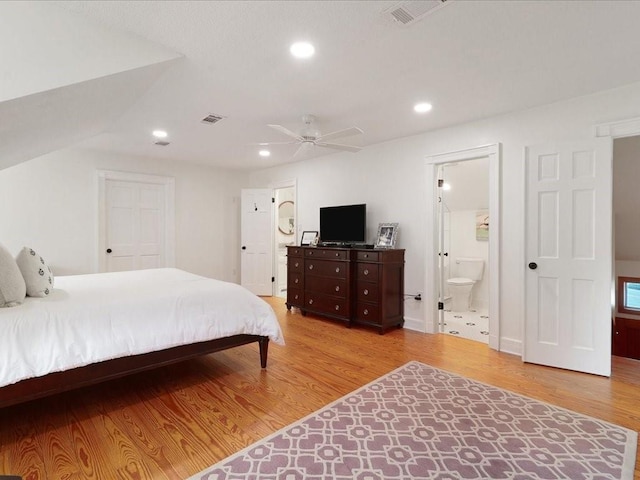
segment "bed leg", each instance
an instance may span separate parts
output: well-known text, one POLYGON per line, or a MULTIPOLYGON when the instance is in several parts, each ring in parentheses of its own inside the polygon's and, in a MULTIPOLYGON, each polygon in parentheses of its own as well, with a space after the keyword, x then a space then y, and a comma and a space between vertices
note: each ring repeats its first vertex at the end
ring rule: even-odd
POLYGON ((267 364, 268 350, 269 342, 269 338, 267 337, 262 337, 257 341, 259 342, 260 356, 260 360, 261 366, 262 368, 266 368, 267 364))

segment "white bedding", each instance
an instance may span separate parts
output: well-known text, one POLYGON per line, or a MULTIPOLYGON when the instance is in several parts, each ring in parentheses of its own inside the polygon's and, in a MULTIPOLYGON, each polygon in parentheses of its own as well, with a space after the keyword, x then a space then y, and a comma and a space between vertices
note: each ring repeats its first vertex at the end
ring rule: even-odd
POLYGON ((21 306, 0 309, 0 387, 22 380, 93 363, 99 361, 159 350, 175 346, 241 334, 266 335, 275 343, 284 344, 279 324, 273 310, 266 302, 239 285, 206 278, 176 269, 167 268, 136 271, 56 277, 54 290, 50 296, 42 298, 27 298, 21 306))

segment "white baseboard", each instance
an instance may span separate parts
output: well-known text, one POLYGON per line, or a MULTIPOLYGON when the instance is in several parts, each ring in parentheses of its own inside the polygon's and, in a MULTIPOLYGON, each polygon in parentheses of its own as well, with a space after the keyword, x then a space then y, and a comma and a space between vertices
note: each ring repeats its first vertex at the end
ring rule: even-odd
POLYGON ((406 317, 405 315, 404 320, 405 318, 404 328, 411 330, 420 332, 425 333, 426 331, 426 327, 424 319, 418 318, 406 317))
POLYGON ((523 351, 522 346, 522 341, 520 340, 512 339, 504 337, 500 339, 500 351, 503 352, 521 356, 523 351))

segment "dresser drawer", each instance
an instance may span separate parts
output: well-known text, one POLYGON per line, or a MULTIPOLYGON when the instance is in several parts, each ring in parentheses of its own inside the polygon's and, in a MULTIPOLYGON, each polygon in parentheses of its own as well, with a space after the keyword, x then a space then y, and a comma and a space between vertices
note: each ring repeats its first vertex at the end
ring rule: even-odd
POLYGON ((287 250, 287 256, 292 257, 302 257, 303 255, 303 249, 298 247, 289 247, 287 250))
POLYGON ((347 259, 347 251, 344 250, 315 248, 316 249, 309 249, 305 250, 305 256, 308 258, 330 259, 337 260, 343 260, 347 259))
POLYGON ((371 323, 380 323, 380 316, 378 307, 374 304, 362 303, 358 302, 356 306, 356 310, 355 317, 357 321, 371 323))
POLYGON ((377 303, 379 298, 378 297, 378 293, 379 289, 378 284, 374 283, 364 282, 359 281, 357 285, 357 290, 356 297, 358 302, 372 302, 377 303))
POLYGON ((357 260, 359 261, 374 262, 378 262, 380 259, 380 252, 370 251, 358 251, 357 254, 357 260))
POLYGON ((288 272, 303 272, 304 270, 304 259, 301 257, 289 257, 287 260, 287 264, 288 272))
POLYGON ((288 288, 287 293, 287 302, 292 305, 299 306, 303 304, 304 298, 304 294, 302 289, 296 288, 288 288))
POLYGON ((349 315, 348 302, 346 298, 338 298, 306 291, 305 296, 304 308, 320 313, 324 313, 328 315, 341 316, 345 316, 349 315))
POLYGON ((304 286, 304 276, 302 272, 290 272, 287 277, 287 286, 288 290, 292 288, 298 288, 302 289, 304 286))
POLYGON ((378 278, 378 270, 379 266, 378 264, 364 263, 357 263, 357 278, 359 281, 362 280, 375 282, 378 278))
POLYGON ((321 277, 309 275, 306 280, 306 291, 315 292, 334 296, 346 298, 347 290, 347 283, 346 279, 321 277))
POLYGON ((306 259, 305 264, 305 269, 306 275, 322 276, 336 278, 346 278, 349 264, 345 262, 337 262, 325 260, 315 260, 306 259))

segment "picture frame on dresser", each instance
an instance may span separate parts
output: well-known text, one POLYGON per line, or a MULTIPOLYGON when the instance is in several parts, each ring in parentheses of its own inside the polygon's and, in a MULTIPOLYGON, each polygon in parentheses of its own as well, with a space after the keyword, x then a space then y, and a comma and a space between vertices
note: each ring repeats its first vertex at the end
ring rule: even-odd
POLYGON ((397 238, 398 228, 399 223, 379 223, 376 237, 376 241, 374 245, 375 248, 386 249, 391 249, 395 248, 397 238))
POLYGON ((306 246, 315 245, 317 242, 318 235, 319 231, 303 231, 300 244, 302 246, 306 246))

